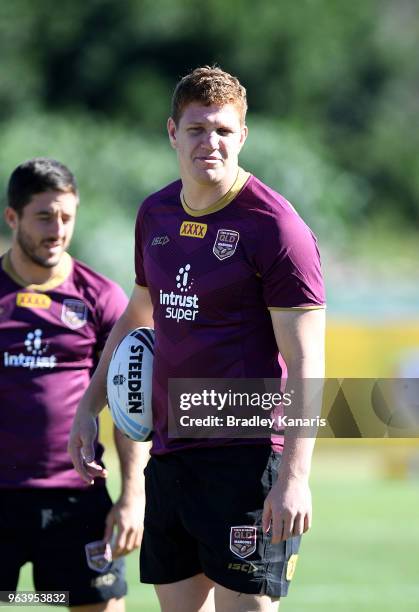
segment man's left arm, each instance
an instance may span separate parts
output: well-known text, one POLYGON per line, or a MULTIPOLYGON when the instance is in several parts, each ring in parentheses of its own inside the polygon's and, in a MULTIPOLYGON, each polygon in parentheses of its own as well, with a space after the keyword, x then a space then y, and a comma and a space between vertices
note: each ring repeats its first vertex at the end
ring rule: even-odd
POLYGON ((116 526, 116 535, 113 547, 113 557, 115 558, 129 553, 140 546, 142 537, 145 501, 145 494, 140 476, 148 461, 149 457, 150 443, 146 442, 135 442, 129 439, 114 426, 114 439, 120 464, 121 480, 121 492, 120 496, 111 509, 106 520, 105 540, 110 541, 116 526))
MULTIPOLYGON (((285 430, 284 449, 277 479, 265 501, 263 515, 263 531, 272 530, 272 542, 275 543, 295 535, 300 535, 310 529, 312 516, 311 493, 308 483, 315 437, 299 437, 298 429, 287 426, 285 430)), ((309 403, 313 400, 310 396, 310 379, 323 379, 325 355, 324 346, 325 324, 325 309, 296 310, 271 310, 272 321, 278 348, 287 366, 288 381, 298 382, 298 402, 294 400, 286 415, 293 418, 303 417, 312 413, 309 403)))

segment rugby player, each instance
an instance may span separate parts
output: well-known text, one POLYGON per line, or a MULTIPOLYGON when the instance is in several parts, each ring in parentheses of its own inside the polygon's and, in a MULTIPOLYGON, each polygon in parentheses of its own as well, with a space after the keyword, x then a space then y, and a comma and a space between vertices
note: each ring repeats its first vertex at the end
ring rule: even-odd
MULTIPOLYGON (((287 200, 238 166, 238 156, 247 136, 246 118, 246 91, 236 78, 218 68, 204 67, 195 69, 177 84, 167 127, 170 142, 178 157, 180 179, 147 198, 139 209, 136 228, 136 282, 129 304, 110 335, 99 366, 78 410, 69 445, 78 472, 88 480, 91 474, 82 461, 82 452, 91 442, 94 421, 104 401, 106 368, 114 345, 133 327, 149 324, 153 314, 156 337, 153 383, 154 434, 150 460, 145 470, 146 504, 140 573, 142 582, 154 583, 162 612, 240 612, 277 610, 279 598, 286 595, 295 567, 301 535, 310 528, 312 512, 308 479, 314 441, 287 430, 284 439, 181 439, 168 437, 168 379, 173 378, 281 378, 279 352, 292 379, 322 378, 324 374, 324 291, 316 239, 287 200)), ((305 406, 293 405, 293 417, 305 406)))
POLYGON ((127 298, 119 286, 70 256, 67 252, 73 232, 79 200, 78 191, 74 176, 64 165, 52 159, 36 158, 20 164, 9 179, 5 219, 12 231, 11 249, 0 258, 0 519, 1 591, 15 591, 21 566, 32 561, 35 588, 39 591, 69 591, 70 609, 92 612, 123 612, 126 589, 123 555, 139 545, 141 535, 139 529, 140 516, 137 447, 116 430, 115 439, 121 467, 123 486, 118 500, 113 506, 105 486, 106 471, 101 463, 103 448, 96 438, 92 442, 90 458, 102 466, 100 472, 87 483, 74 470, 67 448, 69 433, 76 409, 112 327, 126 306, 127 298), (111 539, 115 527, 114 560, 110 566, 100 547, 93 547, 88 561, 84 546, 93 542, 111 539))

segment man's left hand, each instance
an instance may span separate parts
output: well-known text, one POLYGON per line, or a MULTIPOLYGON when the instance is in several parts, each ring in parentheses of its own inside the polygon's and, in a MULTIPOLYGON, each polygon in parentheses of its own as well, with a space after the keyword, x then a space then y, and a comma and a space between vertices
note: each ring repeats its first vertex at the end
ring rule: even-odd
POLYGON ((107 517, 104 540, 111 542, 113 559, 127 554, 139 547, 142 539, 145 500, 143 495, 136 495, 129 498, 122 497, 114 504, 107 517), (116 526, 116 532, 115 539, 113 543, 111 541, 114 530, 116 526))
POLYGON ((301 535, 307 531, 311 527, 312 511, 311 494, 307 478, 289 477, 282 482, 279 478, 272 488, 265 500, 262 519, 262 528, 265 533, 271 530, 272 536, 272 543, 277 543, 293 536, 301 535))

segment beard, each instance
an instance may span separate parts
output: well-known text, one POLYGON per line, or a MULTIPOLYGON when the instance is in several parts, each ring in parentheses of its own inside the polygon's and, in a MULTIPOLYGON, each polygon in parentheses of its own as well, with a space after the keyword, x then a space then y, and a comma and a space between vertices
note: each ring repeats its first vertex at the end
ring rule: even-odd
POLYGON ((35 264, 45 268, 53 268, 59 263, 64 249, 64 245, 60 252, 49 256, 42 256, 42 248, 49 240, 44 240, 38 243, 35 242, 30 235, 21 228, 17 230, 16 238, 21 250, 30 261, 35 264))

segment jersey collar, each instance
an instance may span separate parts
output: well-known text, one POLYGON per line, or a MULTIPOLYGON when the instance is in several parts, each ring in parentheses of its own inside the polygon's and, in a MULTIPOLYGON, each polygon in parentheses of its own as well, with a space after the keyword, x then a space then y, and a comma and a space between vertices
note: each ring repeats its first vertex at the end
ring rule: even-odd
POLYGON ((13 267, 10 256, 10 251, 8 251, 2 259, 2 269, 13 281, 22 287, 36 291, 47 291, 55 288, 63 283, 67 279, 71 272, 73 267, 73 262, 71 256, 66 252, 63 253, 58 269, 54 277, 42 284, 27 284, 16 272, 13 267))
POLYGON ((249 173, 240 168, 239 167, 237 176, 235 181, 227 193, 215 202, 206 208, 201 210, 191 209, 186 202, 184 197, 183 188, 180 195, 182 207, 187 214, 194 217, 198 217, 214 213, 225 207, 233 201, 243 188, 250 175, 249 173))

